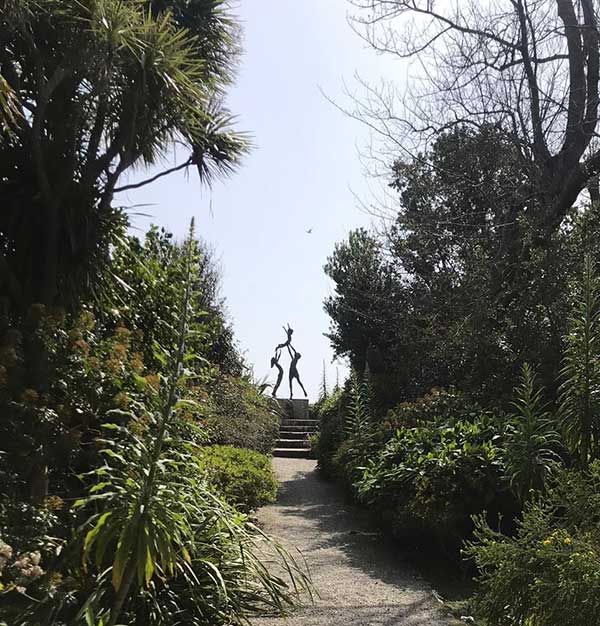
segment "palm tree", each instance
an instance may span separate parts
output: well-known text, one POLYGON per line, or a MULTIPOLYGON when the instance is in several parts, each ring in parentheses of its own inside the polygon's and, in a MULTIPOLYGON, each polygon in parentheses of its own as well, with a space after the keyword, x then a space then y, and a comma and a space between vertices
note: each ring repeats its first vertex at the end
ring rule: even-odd
MULTIPOLYGON (((99 283, 115 236, 127 223, 122 211, 113 207, 113 195, 129 186, 118 186, 123 174, 133 167, 158 164, 176 146, 188 154, 182 163, 128 187, 145 185, 175 170, 194 165, 203 183, 232 171, 247 148, 245 137, 231 130, 232 118, 222 103, 224 91, 231 82, 239 47, 239 31, 225 0, 0 0, 0 113, 11 122, 11 130, 0 135, 0 311, 18 324, 33 303, 75 309, 99 283)), ((45 391, 49 377, 46 348, 35 341, 27 343, 28 385, 45 391)), ((46 490, 46 463, 42 441, 39 453, 33 461, 30 485, 33 500, 42 500, 46 490)))
POLYGON ((232 118, 222 103, 224 91, 231 82, 239 49, 239 32, 226 0, 0 0, 0 64, 4 76, 0 86, 0 110, 14 122, 14 133, 0 135, 0 234, 0 284, 12 285, 11 304, 24 311, 30 303, 77 305, 84 287, 92 287, 104 262, 113 232, 123 226, 123 214, 112 207, 114 193, 129 187, 141 186, 175 170, 194 165, 204 183, 233 171, 248 144, 243 136, 231 130, 232 118), (159 164, 175 145, 187 152, 187 157, 179 164, 135 185, 118 187, 123 174, 135 166, 159 164))

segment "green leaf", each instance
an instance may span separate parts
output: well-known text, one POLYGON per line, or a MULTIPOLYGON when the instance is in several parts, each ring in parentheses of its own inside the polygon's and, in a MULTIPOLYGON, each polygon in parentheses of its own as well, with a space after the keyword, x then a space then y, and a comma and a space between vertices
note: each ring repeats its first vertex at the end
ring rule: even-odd
POLYGON ((84 560, 86 560, 90 550, 97 538, 103 527, 111 516, 113 514, 111 510, 102 514, 98 520, 93 528, 86 535, 84 542, 84 560))
POLYGON ((119 590, 125 570, 131 558, 131 552, 134 544, 135 534, 137 523, 137 519, 133 519, 128 521, 121 534, 112 568, 112 583, 115 590, 119 590))

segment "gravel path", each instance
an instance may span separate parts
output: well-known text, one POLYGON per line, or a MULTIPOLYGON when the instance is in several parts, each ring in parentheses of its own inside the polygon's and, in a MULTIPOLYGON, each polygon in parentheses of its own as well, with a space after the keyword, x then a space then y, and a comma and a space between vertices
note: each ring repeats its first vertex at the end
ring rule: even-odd
POLYGON ((259 524, 270 534, 276 537, 289 548, 297 547, 306 558, 319 595, 314 606, 308 604, 286 619, 276 618, 263 618, 253 623, 257 626, 446 626, 462 623, 447 616, 427 585, 403 559, 395 547, 381 538, 369 525, 363 512, 345 503, 334 485, 319 478, 313 460, 275 458, 273 464, 281 483, 279 502, 259 510, 259 524))

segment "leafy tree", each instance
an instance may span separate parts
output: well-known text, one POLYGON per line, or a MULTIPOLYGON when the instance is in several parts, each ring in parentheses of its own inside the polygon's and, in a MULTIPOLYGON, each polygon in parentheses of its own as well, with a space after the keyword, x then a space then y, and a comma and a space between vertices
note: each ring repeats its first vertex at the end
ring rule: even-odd
MULTIPOLYGON (((403 299, 402 287, 390 263, 385 259, 383 247, 376 237, 364 229, 359 229, 350 233, 347 241, 336 245, 334 252, 325 266, 325 272, 334 282, 335 293, 325 300, 324 307, 332 322, 328 336, 337 356, 347 356, 353 369, 362 374, 368 365, 375 381, 387 372, 392 372, 390 360, 386 360, 398 342, 397 332, 409 315, 409 306, 403 299), (398 306, 399 301, 407 306, 398 306)), ((406 362, 410 362, 415 345, 403 342, 397 351, 405 349, 406 362)), ((404 370, 396 375, 401 379, 404 370)))
POLYGON ((568 316, 570 284, 583 249, 597 250, 598 238, 594 221, 597 209, 593 207, 582 215, 574 214, 564 229, 542 242, 537 240, 535 229, 525 219, 506 225, 503 211, 518 196, 520 171, 514 148, 499 129, 489 126, 476 130, 460 126, 440 136, 430 150, 409 162, 395 161, 392 186, 398 193, 398 206, 381 236, 364 232, 337 246, 325 270, 335 283, 336 293, 324 304, 333 321, 330 338, 337 353, 349 355, 352 363, 362 368, 368 356, 378 396, 387 397, 387 404, 425 394, 430 388, 456 386, 462 390, 481 395, 487 400, 508 402, 512 392, 512 379, 522 361, 539 361, 541 381, 553 395, 562 356, 563 338, 568 316), (506 254, 506 239, 523 243, 511 256, 506 254))

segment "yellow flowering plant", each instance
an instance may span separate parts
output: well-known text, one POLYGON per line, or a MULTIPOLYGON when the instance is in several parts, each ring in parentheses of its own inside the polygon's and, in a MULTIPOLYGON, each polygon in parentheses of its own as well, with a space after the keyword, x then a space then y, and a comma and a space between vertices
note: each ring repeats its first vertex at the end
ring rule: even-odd
POLYGON ((600 462, 591 463, 588 473, 564 469, 551 479, 547 490, 527 504, 514 537, 508 537, 492 529, 481 516, 476 521, 476 539, 468 544, 466 553, 475 563, 479 571, 479 588, 476 598, 476 612, 490 623, 500 626, 514 626, 534 623, 538 626, 595 626, 600 612, 600 529, 597 523, 600 513, 600 462))

